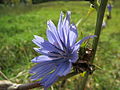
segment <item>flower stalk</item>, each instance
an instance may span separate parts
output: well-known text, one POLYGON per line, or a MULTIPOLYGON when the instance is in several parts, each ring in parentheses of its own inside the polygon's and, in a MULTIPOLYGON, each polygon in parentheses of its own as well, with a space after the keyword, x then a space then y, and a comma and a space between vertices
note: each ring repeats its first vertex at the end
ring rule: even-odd
MULTIPOLYGON (((99 39, 101 32, 102 27, 101 29, 103 20, 106 7, 108 0, 101 0, 100 6, 99 7, 97 11, 97 19, 96 24, 95 33, 93 34, 97 35, 97 38, 94 38, 93 43, 93 45, 92 45, 94 52, 93 50, 93 55, 91 59, 91 63, 93 63, 95 56, 98 44, 99 39)), ((80 83, 80 87, 81 86, 79 89, 80 90, 84 90, 88 79, 89 74, 87 73, 80 83)))
MULTIPOLYGON (((12 90, 29 90, 30 89, 44 87, 38 83, 40 82, 36 82, 24 84, 19 84, 13 83, 7 80, 0 80, 0 90, 9 90, 7 89, 12 90)), ((59 79, 58 81, 62 81, 66 79, 70 78, 80 73, 72 72, 67 75, 60 78, 59 79)))

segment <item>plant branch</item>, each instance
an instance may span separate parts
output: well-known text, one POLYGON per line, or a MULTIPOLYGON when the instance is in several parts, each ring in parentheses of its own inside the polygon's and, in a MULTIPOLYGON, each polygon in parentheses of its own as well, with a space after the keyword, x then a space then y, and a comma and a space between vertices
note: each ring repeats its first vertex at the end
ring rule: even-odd
MULTIPOLYGON (((0 90, 27 90, 35 88, 42 87, 39 82, 30 83, 26 84, 19 84, 13 83, 9 81, 5 80, 1 80, 0 83, 0 90)), ((78 74, 80 74, 76 72, 72 72, 70 73, 66 76, 61 77, 57 80, 60 81, 61 81, 69 78, 78 74)))
POLYGON ((97 20, 95 32, 95 35, 97 35, 97 39, 96 37, 93 41, 93 51, 94 49, 92 60, 91 61, 93 62, 97 49, 99 38, 101 33, 102 25, 103 20, 106 7, 108 0, 102 0, 99 8, 97 16, 97 20))
MULTIPOLYGON (((99 38, 101 33, 101 29, 104 16, 105 10, 108 0, 101 0, 100 7, 98 9, 97 14, 97 18, 95 31, 95 35, 97 35, 97 38, 94 38, 93 43, 93 55, 91 59, 91 63, 93 63, 95 56, 98 44, 99 38)), ((83 79, 82 78, 81 84, 81 88, 80 86, 79 90, 84 90, 86 85, 89 74, 87 73, 83 79)))

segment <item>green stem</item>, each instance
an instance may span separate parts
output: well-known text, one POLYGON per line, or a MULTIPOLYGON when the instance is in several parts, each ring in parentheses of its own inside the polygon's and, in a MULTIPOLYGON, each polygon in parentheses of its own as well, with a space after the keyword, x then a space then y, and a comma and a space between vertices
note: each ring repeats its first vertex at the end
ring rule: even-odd
MULTIPOLYGON (((101 28, 104 16, 105 10, 108 0, 101 0, 100 7, 98 8, 97 15, 97 19, 95 31, 95 35, 97 35, 97 39, 96 37, 93 41, 93 48, 94 52, 93 53, 93 57, 91 58, 91 62, 92 64, 96 53, 97 48, 100 35, 101 31, 101 28)), ((86 85, 89 74, 87 73, 83 79, 82 78, 81 84, 80 86, 82 86, 78 89, 80 90, 84 90, 86 85)))
POLYGON ((93 62, 96 52, 99 39, 101 31, 102 27, 101 29, 102 25, 102 24, 104 16, 105 10, 108 0, 102 0, 98 11, 97 18, 96 27, 95 31, 95 35, 97 35, 97 39, 96 37, 93 41, 93 49, 94 51, 93 56, 91 61, 93 62))
POLYGON ((5 74, 1 71, 0 72, 0 76, 2 76, 5 80, 9 80, 5 74))

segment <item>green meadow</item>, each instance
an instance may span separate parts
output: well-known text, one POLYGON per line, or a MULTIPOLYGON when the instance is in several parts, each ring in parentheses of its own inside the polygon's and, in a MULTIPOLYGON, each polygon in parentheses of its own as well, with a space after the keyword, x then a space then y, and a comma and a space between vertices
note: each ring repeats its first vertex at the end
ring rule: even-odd
MULTIPOLYGON (((90 4, 87 2, 82 2, 78 1, 72 2, 57 1, 55 2, 47 2, 39 4, 26 6, 24 5, 19 5, 12 7, 8 6, 0 5, 0 68, 3 73, 12 81, 16 83, 25 83, 32 82, 28 79, 31 75, 29 74, 29 70, 34 64, 30 61, 33 57, 40 55, 32 49, 37 46, 32 42, 33 36, 34 35, 38 35, 43 37, 46 39, 47 20, 51 20, 57 25, 60 13, 62 10, 65 14, 67 10, 72 12, 71 21, 71 22, 76 24, 80 18, 85 18, 89 9, 90 4)), ((112 18, 111 19, 107 21, 107 26, 103 29, 102 30, 98 47, 96 56, 94 62, 95 65, 101 68, 96 68, 95 72, 91 75, 90 74, 89 80, 87 86, 87 90, 120 90, 120 1, 116 0, 117 1, 113 3, 112 18)), ((94 34, 96 18, 96 11, 94 11, 84 23, 78 26, 79 38, 80 39, 83 37, 94 34)), ((75 76, 67 80, 65 90, 76 90, 78 84, 79 85, 80 85, 79 81, 81 77, 79 76, 75 76)), ((58 90, 56 86, 56 85, 60 84, 58 82, 55 86, 54 84, 55 90, 58 90)), ((0 80, 4 80, 4 78, 0 76, 0 80)), ((91 42, 90 41, 89 46, 91 46, 91 42)), ((33 89, 36 90, 38 89, 33 89)))

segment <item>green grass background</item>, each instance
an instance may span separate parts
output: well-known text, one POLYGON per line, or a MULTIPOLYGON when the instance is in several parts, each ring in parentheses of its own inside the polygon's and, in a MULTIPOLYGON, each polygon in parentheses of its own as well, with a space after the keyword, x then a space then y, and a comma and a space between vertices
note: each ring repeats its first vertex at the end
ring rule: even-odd
MULTIPOLYGON (((30 74, 28 73, 29 69, 33 66, 33 63, 31 63, 31 59, 39 54, 36 53, 32 48, 37 46, 36 45, 32 43, 33 35, 39 35, 45 38, 46 40, 46 22, 51 19, 55 24, 56 26, 57 24, 60 12, 63 11, 64 13, 69 10, 70 11, 72 11, 71 22, 77 23, 77 22, 80 18, 84 18, 88 11, 89 7, 89 3, 85 2, 81 2, 77 1, 73 2, 66 2, 60 1, 58 2, 48 2, 40 4, 35 5, 27 6, 22 5, 13 7, 5 7, 2 5, 0 5, 0 67, 2 72, 12 81, 16 83, 25 83, 30 82, 29 78, 30 74)), ((94 64, 98 65, 101 69, 96 69, 96 71, 89 77, 89 81, 87 85, 87 89, 90 90, 120 90, 120 37, 120 5, 120 1, 116 1, 114 4, 112 12, 112 19, 110 19, 107 23, 107 27, 103 29, 101 35, 97 52, 94 64)), ((79 34, 80 36, 82 31, 84 37, 88 35, 93 34, 95 27, 96 18, 96 14, 95 10, 89 18, 88 18, 86 22, 78 27, 79 34)), ((81 78, 79 75, 67 80, 66 86, 64 90, 76 90, 78 84, 79 85, 80 85, 79 80, 81 78)), ((3 79, 0 75, 0 80, 4 80, 3 79)), ((53 86, 58 90, 56 86, 57 84, 53 86)), ((81 39, 81 36, 78 38, 81 39)))

